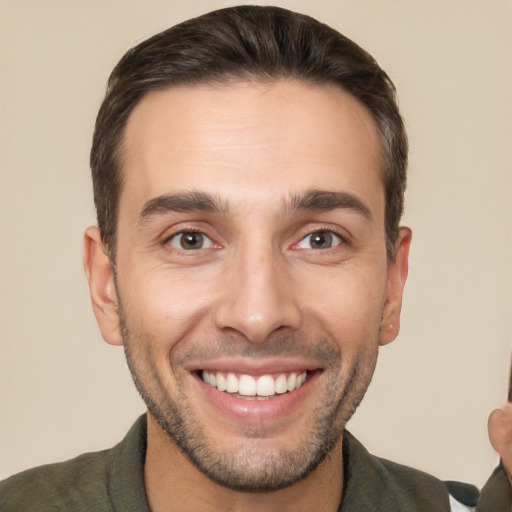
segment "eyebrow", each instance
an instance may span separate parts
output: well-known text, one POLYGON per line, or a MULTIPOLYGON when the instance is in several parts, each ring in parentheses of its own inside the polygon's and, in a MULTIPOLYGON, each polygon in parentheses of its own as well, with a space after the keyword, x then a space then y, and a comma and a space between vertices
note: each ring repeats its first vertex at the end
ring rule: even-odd
MULTIPOLYGON (((224 214, 228 213, 228 207, 212 194, 196 191, 165 194, 149 200, 144 206, 139 217, 139 224, 143 224, 151 218, 170 212, 203 212, 224 214)), ((298 211, 323 212, 338 209, 352 210, 370 220, 373 218, 370 209, 355 195, 346 192, 311 190, 301 194, 292 194, 289 204, 293 210, 298 211)))
POLYGON ((321 212, 339 209, 353 210, 355 212, 360 214, 369 220, 373 219, 370 209, 356 196, 350 193, 344 192, 332 191, 312 190, 299 195, 292 195, 291 200, 291 205, 294 210, 317 212, 321 212))
POLYGON ((197 211, 217 213, 226 213, 228 208, 219 201, 216 197, 210 194, 202 192, 193 191, 188 192, 165 194, 149 200, 144 206, 139 217, 139 223, 142 224, 152 217, 159 216, 168 212, 188 212, 197 211))

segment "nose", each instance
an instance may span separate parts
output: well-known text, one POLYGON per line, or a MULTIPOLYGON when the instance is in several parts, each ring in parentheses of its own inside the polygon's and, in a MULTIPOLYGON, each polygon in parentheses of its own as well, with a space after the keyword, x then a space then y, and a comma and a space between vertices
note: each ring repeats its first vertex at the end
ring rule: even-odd
POLYGON ((224 331, 236 331, 252 343, 259 344, 264 343, 270 335, 280 330, 284 332, 298 330, 301 320, 301 314, 294 292, 294 287, 289 266, 283 258, 275 254, 271 247, 266 247, 256 250, 254 247, 243 252, 231 263, 223 284, 222 298, 215 312, 215 319, 217 327, 224 331))

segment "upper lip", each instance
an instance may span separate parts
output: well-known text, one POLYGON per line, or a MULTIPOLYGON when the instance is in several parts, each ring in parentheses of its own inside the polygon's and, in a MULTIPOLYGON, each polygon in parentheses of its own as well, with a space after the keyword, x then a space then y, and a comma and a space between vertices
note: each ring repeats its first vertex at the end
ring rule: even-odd
POLYGON ((292 372, 312 371, 321 369, 318 364, 302 361, 298 359, 276 358, 263 358, 259 359, 249 358, 218 358, 203 361, 199 360, 187 363, 185 366, 185 370, 192 372, 203 370, 211 372, 229 372, 242 374, 257 375, 292 372))

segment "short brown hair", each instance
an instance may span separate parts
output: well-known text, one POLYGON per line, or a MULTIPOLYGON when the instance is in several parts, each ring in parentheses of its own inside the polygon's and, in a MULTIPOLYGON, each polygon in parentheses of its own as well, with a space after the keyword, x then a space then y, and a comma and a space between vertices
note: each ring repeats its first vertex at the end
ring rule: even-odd
POLYGON ((147 92, 176 85, 190 85, 245 80, 274 81, 280 79, 290 79, 316 85, 335 84, 353 95, 370 111, 380 131, 385 159, 384 181, 386 198, 385 227, 388 258, 392 257, 403 208, 407 162, 407 139, 403 122, 398 109, 394 84, 372 56, 352 41, 328 26, 310 17, 277 7, 240 6, 214 11, 174 26, 152 37, 129 50, 115 67, 109 78, 106 95, 97 117, 90 159, 98 224, 104 242, 107 246, 112 260, 115 255, 118 202, 123 183, 121 168, 124 129, 132 110, 147 92))

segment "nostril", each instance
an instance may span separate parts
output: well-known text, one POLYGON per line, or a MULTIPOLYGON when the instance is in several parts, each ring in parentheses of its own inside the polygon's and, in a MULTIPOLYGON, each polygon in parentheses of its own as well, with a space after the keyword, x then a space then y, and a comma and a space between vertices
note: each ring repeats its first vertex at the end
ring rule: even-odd
POLYGON ((282 297, 269 296, 269 294, 258 289, 252 290, 244 287, 239 294, 230 295, 224 300, 220 301, 214 313, 216 326, 226 332, 237 331, 245 337, 249 342, 257 344, 263 343, 273 334, 278 332, 282 335, 287 330, 293 331, 299 328, 301 321, 301 314, 299 308, 294 304, 282 297))

